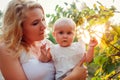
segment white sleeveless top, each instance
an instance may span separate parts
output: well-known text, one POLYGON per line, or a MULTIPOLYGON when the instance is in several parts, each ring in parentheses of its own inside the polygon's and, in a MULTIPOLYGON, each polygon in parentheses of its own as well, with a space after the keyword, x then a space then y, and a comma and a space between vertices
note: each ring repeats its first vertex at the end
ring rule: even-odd
POLYGON ((54 67, 52 62, 44 63, 41 62, 33 55, 32 54, 28 55, 27 54, 25 51, 23 51, 20 57, 20 61, 22 65, 24 71, 28 79, 29 80, 54 80, 55 72, 54 67))

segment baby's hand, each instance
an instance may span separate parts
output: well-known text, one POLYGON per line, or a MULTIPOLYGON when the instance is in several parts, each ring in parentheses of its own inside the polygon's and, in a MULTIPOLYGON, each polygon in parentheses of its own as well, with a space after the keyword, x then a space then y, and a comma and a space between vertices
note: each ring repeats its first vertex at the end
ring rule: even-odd
POLYGON ((89 46, 91 47, 95 47, 98 43, 99 42, 95 39, 97 38, 91 38, 90 41, 89 46))
POLYGON ((49 62, 51 59, 50 48, 46 49, 46 44, 44 44, 40 47, 41 53, 39 59, 40 61, 45 62, 49 62))

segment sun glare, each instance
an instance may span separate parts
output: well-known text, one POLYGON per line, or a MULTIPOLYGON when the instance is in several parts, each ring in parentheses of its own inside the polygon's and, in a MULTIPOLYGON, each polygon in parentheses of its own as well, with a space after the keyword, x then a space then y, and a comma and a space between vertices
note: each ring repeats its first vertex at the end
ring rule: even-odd
POLYGON ((77 35, 78 39, 82 39, 86 44, 88 44, 91 38, 96 38, 99 44, 101 41, 101 39, 103 35, 105 32, 105 24, 102 25, 97 25, 90 28, 92 29, 86 30, 85 28, 81 28, 79 25, 77 28, 77 35))

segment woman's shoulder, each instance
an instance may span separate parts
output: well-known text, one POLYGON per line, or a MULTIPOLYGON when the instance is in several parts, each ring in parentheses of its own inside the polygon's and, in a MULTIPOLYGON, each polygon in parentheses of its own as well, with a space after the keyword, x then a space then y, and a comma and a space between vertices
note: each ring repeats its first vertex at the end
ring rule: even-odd
POLYGON ((5 54, 7 54, 7 48, 6 48, 4 43, 0 43, 0 55, 5 54))
POLYGON ((0 64, 4 66, 8 66, 9 64, 6 63, 10 63, 11 65, 15 64, 13 62, 17 63, 17 61, 15 61, 19 58, 17 57, 15 57, 14 54, 13 56, 11 51, 6 48, 8 47, 4 47, 6 46, 2 44, 2 46, 0 43, 0 64))

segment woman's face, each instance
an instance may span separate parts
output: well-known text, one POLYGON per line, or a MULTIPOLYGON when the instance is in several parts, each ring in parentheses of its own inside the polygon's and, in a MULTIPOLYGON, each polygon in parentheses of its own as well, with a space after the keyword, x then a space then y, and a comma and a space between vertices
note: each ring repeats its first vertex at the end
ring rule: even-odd
POLYGON ((34 8, 36 9, 33 9, 26 11, 26 18, 24 22, 23 23, 23 39, 29 43, 33 43, 35 41, 39 41, 44 39, 44 36, 46 25, 45 19, 43 11, 39 8, 34 8))

